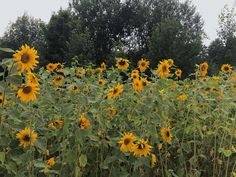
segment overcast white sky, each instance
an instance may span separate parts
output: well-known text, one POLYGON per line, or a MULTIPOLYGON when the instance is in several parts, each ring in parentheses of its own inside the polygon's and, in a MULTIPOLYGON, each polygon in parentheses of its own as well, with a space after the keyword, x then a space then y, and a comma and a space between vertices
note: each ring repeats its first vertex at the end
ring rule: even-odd
MULTIPOLYGON (((68 0, 0 0, 1 5, 0 8, 0 36, 2 36, 7 27, 9 23, 15 21, 17 17, 23 15, 24 12, 27 12, 28 14, 37 18, 41 18, 43 21, 48 22, 52 13, 60 9, 60 7, 65 8, 68 6, 68 0)), ((205 22, 205 31, 210 39, 205 41, 206 44, 217 37, 216 30, 218 27, 218 16, 225 4, 232 6, 235 0, 191 0, 197 6, 197 10, 202 16, 205 22)), ((185 1, 181 0, 179 1, 185 1)))

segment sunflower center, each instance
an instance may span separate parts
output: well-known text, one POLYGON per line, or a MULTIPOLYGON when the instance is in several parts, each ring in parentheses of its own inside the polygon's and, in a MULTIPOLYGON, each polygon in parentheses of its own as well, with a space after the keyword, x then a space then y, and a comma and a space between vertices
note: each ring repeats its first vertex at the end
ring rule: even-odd
POLYGON ((130 143, 130 139, 125 139, 124 142, 125 145, 128 145, 130 143))
POLYGON ((142 143, 138 145, 137 149, 141 149, 140 150, 145 148, 145 144, 142 144, 142 143))
POLYGON ((171 136, 170 135, 169 131, 167 131, 166 134, 167 137, 171 136))
POLYGON ((229 70, 229 67, 227 66, 225 66, 224 70, 227 71, 229 70))
POLYGON ((113 90, 113 94, 114 94, 118 93, 118 89, 117 88, 113 90))
POLYGON ((126 62, 124 61, 120 61, 119 64, 120 65, 122 66, 126 64, 126 62))
POLYGON ((29 142, 30 140, 30 136, 29 135, 25 135, 23 138, 23 140, 29 142))
POLYGON ((27 54, 23 54, 21 57, 21 62, 25 64, 29 62, 30 58, 31 57, 27 54))
POLYGON ((141 66, 144 67, 147 65, 143 62, 142 64, 141 62, 141 66))
POLYGON ((26 94, 29 94, 31 91, 31 87, 29 86, 27 86, 23 88, 23 92, 26 94))
POLYGON ((165 72, 167 69, 167 67, 165 66, 162 67, 163 72, 165 72))
POLYGON ((61 69, 63 67, 61 65, 57 65, 57 69, 61 69))
POLYGON ((59 81, 63 79, 61 77, 57 77, 56 80, 57 81, 59 81))

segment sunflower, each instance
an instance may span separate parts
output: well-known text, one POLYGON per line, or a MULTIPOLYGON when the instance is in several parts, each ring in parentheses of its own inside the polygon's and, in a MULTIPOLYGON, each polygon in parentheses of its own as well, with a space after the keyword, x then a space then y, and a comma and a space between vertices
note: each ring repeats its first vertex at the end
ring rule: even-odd
POLYGON ((143 58, 140 58, 142 59, 138 61, 138 67, 140 71, 140 72, 144 72, 149 68, 150 62, 147 60, 143 58))
POLYGON ((207 77, 202 77, 201 79, 203 82, 207 82, 208 81, 207 77))
POLYGON ((23 146, 24 148, 30 145, 33 145, 35 142, 37 138, 37 133, 34 133, 36 132, 30 130, 30 128, 25 128, 25 129, 21 131, 22 132, 16 134, 16 140, 17 138, 20 142, 20 146, 23 146))
POLYGON ((85 74, 87 77, 91 77, 94 73, 94 70, 90 67, 85 70, 85 74))
POLYGON ((182 70, 178 69, 176 69, 175 74, 177 77, 181 77, 182 73, 182 70))
POLYGON ((188 97, 184 94, 181 94, 176 98, 180 101, 185 101, 187 98, 188 97))
POLYGON ((90 121, 85 118, 84 114, 85 113, 81 114, 80 119, 81 119, 80 126, 81 129, 85 129, 86 127, 91 128, 91 126, 90 121))
POLYGON ((53 121, 53 125, 58 129, 61 129, 63 126, 63 121, 60 119, 58 118, 53 121))
POLYGON ((55 70, 58 72, 62 72, 63 71, 63 67, 64 67, 62 64, 58 63, 57 62, 55 70))
POLYGON ((111 115, 110 116, 109 118, 111 119, 117 114, 117 110, 113 107, 108 107, 107 109, 109 110, 111 115))
POLYGON ((89 85, 84 85, 83 89, 83 93, 86 94, 88 94, 90 91, 91 90, 89 85))
POLYGON ((199 72, 201 76, 205 76, 207 74, 208 70, 208 63, 204 62, 205 63, 200 64, 199 68, 199 72))
POLYGON ((103 72, 102 68, 97 68, 94 70, 94 74, 100 76, 101 76, 102 72, 103 72))
POLYGON ((68 88, 68 90, 74 93, 80 93, 80 89, 76 86, 72 84, 73 85, 69 85, 68 88))
POLYGON ((169 67, 172 67, 174 63, 174 60, 172 59, 167 59, 167 61, 169 65, 169 67))
POLYGON ((64 76, 60 75, 56 76, 53 80, 53 84, 56 85, 61 85, 64 81, 64 76))
POLYGON ((103 79, 99 79, 98 84, 101 88, 102 87, 106 84, 106 81, 103 79))
POLYGON ((161 130, 161 135, 163 140, 169 144, 171 143, 173 137, 172 136, 170 132, 170 128, 168 127, 163 127, 161 130))
POLYGON ((142 82, 142 86, 145 87, 148 83, 148 82, 147 78, 145 78, 141 77, 140 80, 142 82))
POLYGON ((20 89, 18 90, 17 95, 22 102, 27 102, 36 100, 37 96, 36 98, 36 93, 37 95, 39 90, 38 86, 31 83, 27 83, 27 84, 22 85, 20 89))
POLYGON ((50 72, 56 71, 54 70, 57 68, 57 64, 50 63, 46 65, 46 69, 50 72))
POLYGON ((151 156, 151 167, 154 168, 157 164, 157 159, 156 155, 152 153, 151 156))
POLYGON ((132 151, 134 144, 135 140, 136 142, 136 137, 131 133, 125 133, 123 137, 121 138, 119 142, 120 146, 120 151, 125 152, 123 153, 128 152, 132 152, 132 151))
POLYGON ((85 74, 86 71, 85 70, 83 67, 78 67, 77 69, 76 67, 75 75, 80 78, 82 78, 85 74))
POLYGON ((139 91, 143 90, 143 84, 141 80, 139 79, 134 79, 132 84, 133 88, 135 91, 139 91))
POLYGON ((33 84, 37 86, 39 86, 39 79, 35 76, 36 75, 32 73, 28 73, 27 78, 27 83, 29 83, 33 84))
POLYGON ((158 65, 157 71, 160 75, 161 78, 165 77, 169 77, 168 76, 170 72, 169 68, 170 66, 167 60, 163 60, 165 61, 160 62, 159 67, 158 65))
POLYGON ((107 97, 110 98, 114 98, 120 95, 123 91, 123 85, 119 83, 118 83, 116 87, 113 88, 108 92, 107 97))
POLYGON ((116 66, 119 70, 123 71, 127 69, 128 69, 129 65, 129 61, 127 59, 121 58, 117 58, 116 61, 116 66))
POLYGON ((47 160, 47 164, 49 168, 50 168, 55 165, 56 161, 55 162, 55 157, 51 157, 51 158, 47 160))
POLYGON ((150 154, 150 149, 151 151, 152 146, 151 146, 147 143, 147 139, 146 141, 143 139, 142 139, 135 144, 134 145, 132 149, 132 150, 134 154, 134 155, 138 157, 145 156, 145 157, 150 154))
POLYGON ((134 79, 138 79, 139 77, 139 73, 138 72, 134 72, 133 73, 134 69, 131 74, 131 78, 134 79))
POLYGON ((226 74, 232 73, 232 66, 228 64, 223 64, 221 67, 221 71, 226 74))
POLYGON ((107 67, 105 63, 103 62, 100 67, 101 67, 102 71, 105 71, 107 67))
POLYGON ((35 48, 30 48, 27 44, 21 46, 21 50, 16 50, 16 52, 17 53, 13 54, 13 59, 16 61, 17 65, 21 72, 25 71, 25 70, 29 72, 34 69, 39 62, 38 61, 39 56, 37 54, 37 50, 33 49, 35 48))

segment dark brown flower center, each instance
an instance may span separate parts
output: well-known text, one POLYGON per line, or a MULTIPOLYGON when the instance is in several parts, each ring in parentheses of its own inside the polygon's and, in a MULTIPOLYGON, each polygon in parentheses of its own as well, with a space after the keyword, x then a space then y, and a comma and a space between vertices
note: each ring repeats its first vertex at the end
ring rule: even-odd
POLYGON ((23 92, 26 94, 30 93, 32 89, 30 86, 27 86, 23 88, 23 92))
POLYGON ((27 54, 23 54, 21 57, 21 62, 25 64, 29 62, 30 58, 31 57, 27 54))
POLYGON ((143 61, 141 64, 142 67, 145 67, 146 65, 145 61, 144 63, 143 61))
POLYGON ((229 69, 228 65, 227 67, 226 65, 224 68, 225 71, 228 71, 229 69))
POLYGON ((118 93, 118 89, 116 87, 113 91, 113 95, 114 94, 118 93))
POLYGON ((0 105, 3 101, 3 99, 0 99, 0 105))
POLYGON ((29 135, 25 135, 23 138, 23 140, 29 142, 30 140, 30 136, 29 135))
POLYGON ((119 62, 119 65, 124 66, 126 63, 126 61, 123 61, 123 60, 119 62))
POLYGON ((167 67, 165 66, 162 67, 163 72, 165 72, 167 69, 167 67))
POLYGON ((61 77, 57 77, 56 80, 57 81, 59 81, 63 79, 61 77))
POLYGON ((166 131, 166 136, 169 137, 170 135, 169 131, 166 131))
POLYGON ((144 149, 145 148, 145 144, 140 143, 137 148, 140 149, 144 149))
POLYGON ((124 140, 124 144, 127 145, 130 143, 130 139, 127 138, 124 140))
POLYGON ((148 84, 144 81, 142 81, 142 85, 145 86, 148 84))

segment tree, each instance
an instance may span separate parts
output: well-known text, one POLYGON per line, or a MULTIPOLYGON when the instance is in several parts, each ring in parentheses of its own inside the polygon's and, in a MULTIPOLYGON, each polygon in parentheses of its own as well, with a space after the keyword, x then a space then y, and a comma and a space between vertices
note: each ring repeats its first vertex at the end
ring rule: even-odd
POLYGON ((39 19, 34 19, 36 18, 31 17, 25 13, 23 16, 17 18, 17 20, 13 23, 11 23, 7 30, 4 34, 0 41, 0 46, 5 47, 11 48, 15 50, 20 48, 22 44, 27 44, 36 49, 37 49, 41 57, 42 61, 45 55, 46 44, 45 33, 45 29, 46 27, 44 22, 39 19))
POLYGON ((90 37, 89 33, 85 30, 83 31, 81 27, 79 19, 74 16, 73 15, 69 9, 64 10, 60 9, 58 12, 53 14, 47 26, 46 35, 47 42, 48 46, 48 54, 47 59, 51 62, 61 62, 70 63, 71 58, 75 56, 79 56, 81 61, 86 58, 88 60, 93 58, 93 55, 91 55, 91 51, 93 50, 93 45, 89 39, 90 37))

